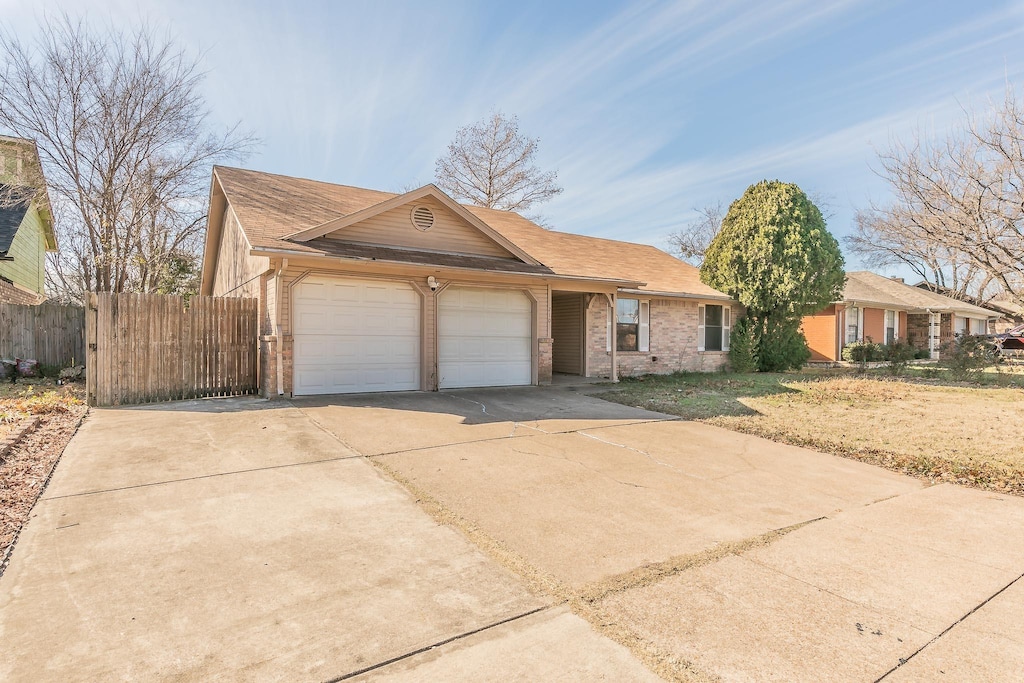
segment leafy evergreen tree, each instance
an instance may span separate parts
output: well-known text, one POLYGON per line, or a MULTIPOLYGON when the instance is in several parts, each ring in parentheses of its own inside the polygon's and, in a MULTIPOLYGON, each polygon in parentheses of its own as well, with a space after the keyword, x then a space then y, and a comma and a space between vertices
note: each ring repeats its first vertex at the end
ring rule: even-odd
POLYGON ((732 203, 723 221, 721 229, 707 250, 701 272, 702 282, 730 295, 746 307, 758 368, 762 371, 778 371, 801 366, 809 357, 806 342, 799 328, 802 316, 819 310, 839 299, 845 279, 844 262, 838 243, 828 230, 821 212, 797 185, 776 181, 762 181, 749 187, 741 198, 732 203))

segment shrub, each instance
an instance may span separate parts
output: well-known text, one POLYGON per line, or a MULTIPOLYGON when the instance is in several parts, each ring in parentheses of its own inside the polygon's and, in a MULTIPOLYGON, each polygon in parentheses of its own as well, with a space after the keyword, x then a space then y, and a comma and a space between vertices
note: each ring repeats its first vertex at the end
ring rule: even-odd
POLYGON ((869 340, 868 341, 851 343, 844 347, 842 353, 842 360, 850 362, 857 362, 862 364, 870 362, 877 362, 885 359, 885 352, 883 347, 869 340))
POLYGON ((750 324, 747 318, 740 318, 732 328, 730 336, 729 364, 732 371, 738 373, 750 373, 756 371, 758 366, 754 348, 755 343, 750 324))
POLYGON ((916 349, 908 343, 897 338, 893 343, 884 348, 885 352, 885 358, 889 362, 888 371, 894 376, 902 375, 905 371, 910 360, 914 359, 916 355, 916 349))
POLYGON ((969 380, 976 377, 986 367, 998 364, 1001 360, 998 351, 994 343, 983 337, 965 334, 956 336, 953 342, 944 345, 943 349, 947 352, 946 363, 953 378, 959 381, 969 380))
POLYGON ((791 369, 799 369, 810 359, 811 353, 804 336, 799 328, 801 321, 780 317, 767 318, 756 348, 757 368, 762 372, 779 372, 791 369))

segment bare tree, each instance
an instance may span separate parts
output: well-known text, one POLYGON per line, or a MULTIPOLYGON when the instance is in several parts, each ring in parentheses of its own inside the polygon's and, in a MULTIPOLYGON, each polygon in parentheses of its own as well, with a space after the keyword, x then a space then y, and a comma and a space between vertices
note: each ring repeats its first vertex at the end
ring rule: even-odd
POLYGON ((681 259, 699 266, 703 260, 705 252, 719 231, 725 215, 725 209, 724 204, 720 201, 697 210, 699 215, 695 220, 670 235, 668 241, 678 253, 681 259))
POLYGON ((517 116, 507 117, 500 112, 492 112, 487 118, 458 130, 445 155, 437 159, 435 166, 435 177, 437 185, 456 199, 484 207, 521 212, 536 204, 547 201, 563 191, 557 184, 557 172, 543 172, 533 164, 539 141, 520 135, 517 116))
POLYGON ((236 127, 214 133, 199 88, 203 76, 196 61, 145 26, 126 33, 112 29, 97 33, 85 21, 73 22, 67 15, 40 21, 38 38, 28 45, 9 32, 0 33, 0 127, 37 142, 54 206, 59 250, 47 263, 54 295, 67 299, 79 299, 84 291, 158 291, 177 286, 171 281, 188 264, 197 271, 211 163, 243 156, 255 142, 236 127))
POLYGON ((1009 87, 1004 100, 979 117, 966 111, 964 119, 943 139, 928 138, 918 132, 909 143, 895 141, 887 152, 880 155, 880 174, 889 184, 895 199, 886 205, 874 205, 859 214, 854 234, 846 241, 853 251, 880 265, 898 262, 907 264, 935 286, 949 289, 959 295, 984 300, 992 291, 1001 290, 1018 302, 1024 302, 1024 110, 1009 87))

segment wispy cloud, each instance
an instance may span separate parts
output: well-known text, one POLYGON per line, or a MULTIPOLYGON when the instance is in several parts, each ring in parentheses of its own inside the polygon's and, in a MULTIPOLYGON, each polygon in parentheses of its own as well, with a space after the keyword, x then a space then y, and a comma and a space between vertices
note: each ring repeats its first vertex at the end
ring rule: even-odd
MULTIPOLYGON (((1024 74, 1024 6, 1019 2, 974 10, 961 3, 894 3, 883 0, 779 0, 772 2, 681 0, 670 2, 582 3, 575 9, 527 0, 513 6, 453 0, 432 3, 332 2, 83 0, 73 7, 102 22, 166 24, 191 50, 204 51, 209 101, 219 122, 245 121, 266 141, 251 165, 278 172, 388 189, 430 181, 435 161, 456 129, 497 107, 521 117, 524 133, 542 138, 540 165, 558 169, 566 192, 541 210, 556 228, 662 244, 666 234, 684 223, 693 207, 733 198, 761 177, 783 176, 840 199, 834 230, 845 231, 854 205, 883 189, 869 167, 877 148, 921 122, 939 128, 956 116, 962 103, 979 101, 1000 91, 1004 77, 1019 81, 1024 74)), ((59 0, 4 0, 4 22, 26 35, 39 12, 67 7, 59 0)))

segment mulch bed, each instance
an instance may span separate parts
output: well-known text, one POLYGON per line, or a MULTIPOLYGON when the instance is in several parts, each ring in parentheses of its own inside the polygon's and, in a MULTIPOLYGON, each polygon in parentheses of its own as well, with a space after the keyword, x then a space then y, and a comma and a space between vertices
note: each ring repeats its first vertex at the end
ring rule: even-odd
POLYGON ((7 562, 22 527, 28 519, 32 509, 45 487, 56 463, 76 431, 87 410, 86 405, 69 405, 66 411, 54 412, 38 416, 38 422, 33 429, 29 429, 0 456, 0 576, 6 568, 7 562))

